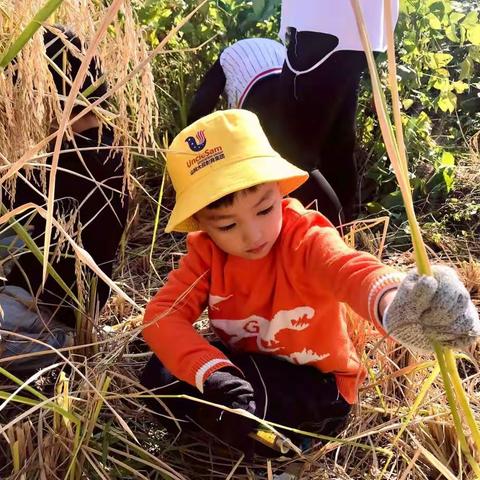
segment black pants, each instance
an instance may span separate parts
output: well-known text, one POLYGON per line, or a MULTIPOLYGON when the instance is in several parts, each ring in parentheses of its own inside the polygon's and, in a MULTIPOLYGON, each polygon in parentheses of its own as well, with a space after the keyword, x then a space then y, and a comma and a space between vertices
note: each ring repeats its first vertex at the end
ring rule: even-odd
POLYGON ((336 227, 345 221, 344 208, 336 191, 322 171, 316 150, 309 146, 315 137, 315 133, 306 133, 294 127, 297 116, 297 106, 291 107, 286 102, 290 103, 289 93, 282 92, 284 79, 279 75, 264 78, 256 83, 248 95, 242 107, 256 114, 273 148, 288 161, 309 172, 309 179, 298 189, 290 195, 298 199, 305 207, 316 209, 326 216, 336 227))
MULTIPOLYGON (((239 367, 253 387, 255 393, 256 409, 255 416, 287 426, 329 436, 335 436, 346 423, 351 407, 339 393, 333 375, 323 373, 311 366, 298 366, 276 357, 260 354, 230 353, 218 341, 214 345, 224 351, 235 365, 239 367)), ((198 398, 203 397, 198 390, 187 383, 177 380, 162 364, 155 354, 145 367, 141 379, 142 385, 160 395, 174 395, 185 394, 198 398)), ((190 419, 203 429, 209 430, 214 436, 222 439, 221 432, 216 430, 216 424, 212 419, 218 418, 219 412, 217 408, 211 407, 186 399, 163 399, 165 403, 177 419, 190 419)), ((162 415, 169 415, 156 399, 147 399, 148 407, 162 415)), ((255 452, 267 456, 276 456, 274 451, 256 443, 255 452)), ((161 423, 172 432, 176 429, 174 422, 162 416, 161 423)), ((295 443, 301 444, 304 438, 288 431, 283 432, 295 443)), ((193 424, 182 424, 182 427, 191 428, 193 424)), ((238 422, 246 421, 243 417, 238 416, 238 422)))
MULTIPOLYGON (((357 198, 357 169, 354 158, 355 136, 355 120, 359 82, 366 65, 365 53, 355 51, 339 51, 330 56, 326 61, 309 73, 296 75, 285 63, 280 77, 278 94, 281 99, 279 116, 282 120, 273 140, 274 146, 288 159, 296 157, 295 163, 309 171, 318 169, 323 175, 338 196, 347 221, 354 217, 354 209, 357 198)), ((300 32, 290 29, 290 39, 287 49, 288 58, 293 68, 302 71, 312 67, 336 46, 336 37, 316 32, 300 32)))
MULTIPOLYGON (((288 160, 311 173, 309 182, 292 194, 308 207, 314 201, 320 210, 336 225, 354 218, 355 205, 357 201, 357 169, 354 156, 355 140, 355 119, 360 78, 367 65, 364 53, 355 51, 339 51, 330 56, 326 61, 309 73, 297 75, 285 63, 280 76, 268 77, 257 83, 248 95, 243 107, 256 113, 274 149, 288 160)), ((300 32, 290 29, 290 40, 286 50, 292 68, 301 71, 309 69, 336 47, 336 37, 316 32, 300 32)))

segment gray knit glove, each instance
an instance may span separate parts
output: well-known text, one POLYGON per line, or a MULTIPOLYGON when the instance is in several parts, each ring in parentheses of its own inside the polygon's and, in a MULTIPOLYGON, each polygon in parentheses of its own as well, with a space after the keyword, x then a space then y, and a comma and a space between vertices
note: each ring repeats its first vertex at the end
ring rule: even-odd
POLYGON ((383 325, 388 334, 406 346, 421 351, 433 351, 430 340, 435 340, 444 346, 462 349, 473 343, 480 334, 480 324, 478 312, 471 300, 468 292, 457 276, 454 270, 446 266, 432 266, 433 276, 421 276, 415 272, 409 273, 401 283, 393 300, 384 314, 383 325))

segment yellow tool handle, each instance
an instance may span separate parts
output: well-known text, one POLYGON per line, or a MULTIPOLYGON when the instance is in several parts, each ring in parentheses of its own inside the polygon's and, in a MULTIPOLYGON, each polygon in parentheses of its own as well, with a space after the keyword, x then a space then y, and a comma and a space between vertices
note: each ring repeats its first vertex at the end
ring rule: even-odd
POLYGON ((260 429, 256 431, 249 434, 250 437, 263 444, 283 454, 289 453, 290 449, 289 442, 284 438, 272 432, 260 429))

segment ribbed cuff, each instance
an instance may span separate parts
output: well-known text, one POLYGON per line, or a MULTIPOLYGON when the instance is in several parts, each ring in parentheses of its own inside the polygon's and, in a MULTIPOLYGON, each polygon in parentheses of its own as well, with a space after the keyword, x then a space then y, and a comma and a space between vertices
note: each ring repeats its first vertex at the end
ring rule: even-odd
POLYGON ((379 304, 382 297, 388 292, 397 288, 405 277, 406 274, 399 272, 391 272, 378 278, 373 285, 369 293, 368 300, 369 315, 372 321, 379 327, 383 329, 382 319, 379 312, 379 304))
POLYGON ((210 375, 216 371, 226 367, 231 367, 236 368, 234 364, 230 360, 223 358, 215 358, 208 361, 199 367, 195 373, 195 385, 202 394, 203 392, 203 386, 205 381, 210 375))

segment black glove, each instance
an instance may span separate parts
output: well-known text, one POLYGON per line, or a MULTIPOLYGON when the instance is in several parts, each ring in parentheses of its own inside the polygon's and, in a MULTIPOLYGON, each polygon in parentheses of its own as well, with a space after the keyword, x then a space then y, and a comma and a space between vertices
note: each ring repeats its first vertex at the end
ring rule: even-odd
MULTIPOLYGON (((206 400, 235 409, 242 409, 254 414, 256 409, 253 387, 249 382, 236 375, 235 369, 215 371, 204 383, 204 395, 206 400)), ((257 427, 257 422, 240 415, 221 410, 216 409, 215 419, 215 424, 211 426, 211 431, 222 440, 236 448, 244 452, 247 458, 251 458, 253 454, 254 444, 255 440, 251 439, 248 434, 254 431, 257 427)))
POLYGON ((238 409, 243 409, 251 413, 255 412, 256 404, 255 406, 253 387, 249 382, 233 373, 229 370, 219 370, 212 373, 204 383, 204 395, 209 401, 220 404, 230 408, 238 409))

